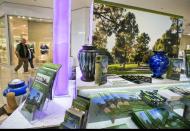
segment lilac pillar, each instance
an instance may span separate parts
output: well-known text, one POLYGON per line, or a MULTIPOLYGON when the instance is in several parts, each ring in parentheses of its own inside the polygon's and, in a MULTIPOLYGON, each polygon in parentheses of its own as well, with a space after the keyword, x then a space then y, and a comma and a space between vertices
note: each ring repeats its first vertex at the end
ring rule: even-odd
POLYGON ((91 0, 90 3, 90 15, 89 19, 90 17, 89 24, 89 35, 88 37, 89 43, 87 44, 92 45, 92 41, 93 31, 93 17, 94 11, 93 13, 94 9, 94 0, 91 0))
POLYGON ((57 96, 67 95, 68 93, 68 85, 69 67, 68 62, 69 64, 70 45, 70 36, 71 18, 71 0, 54 0, 54 18, 53 27, 54 31, 53 36, 54 41, 53 48, 53 63, 56 64, 60 64, 63 66, 57 75, 57 77, 54 86, 54 94, 57 96))

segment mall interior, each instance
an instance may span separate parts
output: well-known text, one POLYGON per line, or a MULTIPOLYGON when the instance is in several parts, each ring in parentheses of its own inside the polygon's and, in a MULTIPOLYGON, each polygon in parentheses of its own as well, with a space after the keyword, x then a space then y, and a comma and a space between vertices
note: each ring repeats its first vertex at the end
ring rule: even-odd
POLYGON ((190 36, 190 0, 70 0, 0 0, 0 129, 41 129, 45 128, 60 129, 186 129, 190 128, 190 36), (14 69, 21 63, 21 65, 18 71, 14 69), (32 60, 34 66, 30 65, 32 60), (22 40, 26 40, 25 44, 22 40))

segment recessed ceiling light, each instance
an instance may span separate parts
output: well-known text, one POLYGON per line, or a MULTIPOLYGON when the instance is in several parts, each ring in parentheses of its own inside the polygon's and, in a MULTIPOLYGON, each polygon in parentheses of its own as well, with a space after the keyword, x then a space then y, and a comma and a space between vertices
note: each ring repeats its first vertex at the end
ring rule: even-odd
POLYGON ((83 35, 85 35, 85 32, 78 32, 78 34, 83 35))
POLYGON ((24 16, 21 18, 25 19, 27 17, 24 16))
POLYGON ((11 16, 8 18, 11 20, 14 18, 11 16))
POLYGON ((29 16, 29 20, 32 20, 31 16, 30 18, 29 16))

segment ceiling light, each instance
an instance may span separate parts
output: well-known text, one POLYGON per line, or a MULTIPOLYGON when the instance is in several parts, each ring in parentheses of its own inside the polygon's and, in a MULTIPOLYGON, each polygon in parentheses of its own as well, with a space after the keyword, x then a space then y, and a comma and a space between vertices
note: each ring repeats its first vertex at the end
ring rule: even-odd
POLYGON ((21 18, 21 16, 17 16, 17 18, 21 18))
POLYGON ((85 32, 78 32, 78 34, 83 35, 85 35, 85 32))
POLYGON ((25 19, 27 17, 24 16, 21 18, 25 19))
POLYGON ((29 16, 29 20, 32 20, 31 16, 30 18, 29 16))
POLYGON ((8 18, 11 20, 14 18, 11 16, 8 18))

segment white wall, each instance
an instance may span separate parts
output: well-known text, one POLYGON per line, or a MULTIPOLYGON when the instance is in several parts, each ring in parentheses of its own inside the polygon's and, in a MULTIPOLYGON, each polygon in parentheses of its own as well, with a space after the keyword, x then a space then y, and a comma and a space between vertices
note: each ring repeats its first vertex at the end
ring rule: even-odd
POLYGON ((4 7, 1 3, 0 6, 0 17, 4 15, 5 11, 4 12, 4 7))
POLYGON ((8 15, 15 15, 24 16, 33 17, 47 19, 53 19, 53 10, 52 8, 48 8, 33 6, 29 6, 18 4, 11 3, 5 2, 1 4, 0 11, 0 16, 1 14, 2 13, 4 13, 8 15), (2 9, 2 12, 1 11, 2 9))
POLYGON ((77 57, 79 50, 83 47, 81 46, 88 43, 89 28, 89 24, 90 8, 88 7, 83 7, 85 8, 77 9, 72 11, 72 24, 71 41, 71 56, 73 56, 75 61, 73 61, 77 64, 75 65, 78 65, 78 61, 77 57))
MULTIPOLYGON (((83 47, 81 46, 88 43, 89 28, 90 12, 90 3, 88 3, 88 4, 80 8, 72 10, 72 20, 71 44, 71 56, 73 56, 75 61, 73 62, 77 64, 78 66, 78 61, 77 57, 79 50, 83 47)), ((51 8, 40 7, 34 6, 29 6, 20 4, 16 4, 7 2, 5 2, 0 5, 0 16, 4 14, 11 15, 25 16, 38 18, 47 19, 53 19, 53 9, 51 8)))

